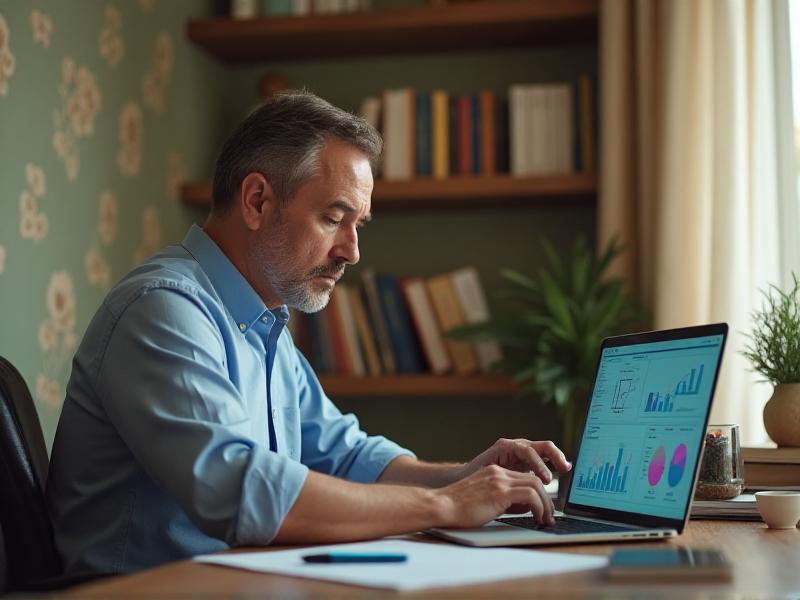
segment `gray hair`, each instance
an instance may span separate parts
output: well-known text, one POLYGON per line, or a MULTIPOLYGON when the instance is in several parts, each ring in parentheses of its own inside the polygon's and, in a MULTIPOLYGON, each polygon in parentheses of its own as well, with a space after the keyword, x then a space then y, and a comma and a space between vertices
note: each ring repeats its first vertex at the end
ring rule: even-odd
POLYGON ((353 145, 367 156, 374 172, 381 154, 383 144, 380 134, 363 119, 336 107, 323 99, 307 91, 289 91, 276 94, 251 113, 236 129, 225 142, 216 163, 213 181, 213 214, 224 215, 230 211, 243 179, 251 172, 262 173, 283 205, 292 197, 303 182, 316 173, 319 153, 329 139, 333 138, 353 145))

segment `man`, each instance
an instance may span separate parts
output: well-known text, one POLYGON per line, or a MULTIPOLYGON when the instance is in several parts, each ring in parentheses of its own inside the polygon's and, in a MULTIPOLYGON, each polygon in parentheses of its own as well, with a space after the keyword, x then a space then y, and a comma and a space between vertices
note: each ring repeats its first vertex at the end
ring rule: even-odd
POLYGON ((475 527, 513 507, 532 511, 541 522, 551 522, 553 507, 541 483, 550 479, 546 461, 563 472, 571 467, 553 443, 502 439, 468 464, 432 465, 382 437, 365 435, 352 415, 342 415, 325 395, 307 362, 296 350, 286 328, 288 304, 308 313, 322 309, 346 267, 359 261, 358 229, 369 221, 373 165, 380 155, 382 140, 370 125, 307 92, 280 94, 250 115, 224 144, 215 169, 213 210, 203 230, 194 226, 181 244, 167 248, 128 275, 112 290, 93 319, 78 350, 54 444, 47 495, 57 545, 67 571, 124 572, 236 545, 345 542, 420 530, 434 526, 475 527))

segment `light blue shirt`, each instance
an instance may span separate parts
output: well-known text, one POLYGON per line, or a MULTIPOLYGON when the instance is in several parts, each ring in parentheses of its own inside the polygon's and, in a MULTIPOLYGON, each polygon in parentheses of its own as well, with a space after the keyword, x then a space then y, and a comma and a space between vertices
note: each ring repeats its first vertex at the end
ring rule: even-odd
POLYGON ((181 244, 167 248, 125 277, 110 293, 91 322, 77 352, 54 443, 46 494, 56 542, 68 573, 88 571, 126 572, 236 545, 269 545, 299 494, 309 469, 358 482, 375 482, 389 462, 408 451, 380 436, 366 436, 353 415, 343 415, 324 393, 308 362, 296 349, 286 326, 289 311, 284 307, 270 311, 240 273, 202 229, 193 226, 181 244))

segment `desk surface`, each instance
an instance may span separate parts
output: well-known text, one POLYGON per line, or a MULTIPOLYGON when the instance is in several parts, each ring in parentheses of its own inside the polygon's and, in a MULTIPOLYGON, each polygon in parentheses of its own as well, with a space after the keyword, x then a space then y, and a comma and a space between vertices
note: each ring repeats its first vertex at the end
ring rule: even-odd
MULTIPOLYGON (((623 544, 627 547, 640 547, 674 545, 723 548, 734 564, 735 571, 733 583, 684 584, 680 582, 653 584, 612 584, 606 581, 603 570, 589 571, 453 588, 443 588, 402 595, 456 598, 491 598, 507 596, 584 597, 591 594, 592 598, 691 597, 705 598, 744 594, 771 597, 800 593, 800 530, 769 530, 761 522, 691 521, 683 535, 673 540, 657 544, 641 543, 623 544)), ((181 597, 317 597, 322 596, 372 597, 391 594, 387 591, 312 580, 258 573, 182 561, 141 572, 100 581, 73 588, 68 595, 79 597, 181 597)), ((551 547, 548 551, 555 551, 604 555, 622 544, 599 544, 593 545, 551 547)), ((439 544, 425 536, 418 537, 439 544)))

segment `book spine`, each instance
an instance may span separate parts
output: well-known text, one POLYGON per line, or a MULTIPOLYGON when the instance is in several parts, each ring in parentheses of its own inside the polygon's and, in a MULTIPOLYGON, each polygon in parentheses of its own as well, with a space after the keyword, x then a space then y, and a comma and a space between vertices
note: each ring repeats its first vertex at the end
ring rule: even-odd
POLYGON ((333 293, 336 297, 336 308, 338 312, 339 321, 346 352, 351 373, 357 376, 362 376, 366 375, 366 369, 358 340, 354 316, 351 307, 349 289, 345 284, 339 283, 334 288, 333 293))
POLYGON ((332 351, 332 371, 338 374, 345 375, 350 375, 354 374, 354 368, 350 361, 349 354, 344 337, 344 325, 340 319, 338 303, 339 299, 336 294, 332 294, 329 302, 325 309, 322 311, 323 319, 326 325, 332 351))
POLYGON ((472 173, 472 110, 470 97, 459 97, 458 103, 458 173, 462 175, 468 175, 472 173))
POLYGON ((428 177, 432 175, 431 160, 431 95, 427 92, 418 92, 416 96, 416 172, 417 176, 428 177))
POLYGON ((366 309, 361 292, 356 286, 349 290, 351 305, 358 335, 363 353, 366 362, 367 372, 372 376, 380 376, 382 372, 379 355, 373 333, 374 329, 370 324, 366 309))
POLYGON ((388 331, 388 327, 384 318, 377 287, 376 276, 372 269, 365 269, 362 273, 362 280, 364 287, 364 293, 368 310, 374 329, 379 352, 385 373, 390 375, 396 373, 396 366, 388 331))
POLYGON ((472 136, 471 145, 472 154, 471 163, 471 172, 474 174, 480 174, 481 170, 482 156, 481 158, 482 141, 481 137, 483 116, 481 110, 480 98, 477 94, 470 97, 471 109, 471 132, 472 136))
POLYGON ((422 362, 406 306, 400 293, 396 277, 389 275, 376 275, 376 282, 383 312, 386 322, 398 373, 422 373, 422 362))
POLYGON ((509 126, 510 148, 510 168, 512 175, 523 176, 528 174, 529 154, 528 146, 530 142, 529 137, 529 117, 530 109, 527 102, 528 91, 525 85, 512 85, 509 91, 509 126))
POLYGON ((582 165, 584 171, 592 172, 596 171, 595 150, 594 102, 593 97, 591 80, 588 75, 584 74, 579 77, 580 101, 580 125, 581 135, 582 165))
POLYGON ((448 159, 450 175, 454 175, 459 173, 459 153, 460 143, 459 139, 460 133, 459 127, 458 106, 459 99, 455 97, 449 97, 448 108, 449 136, 448 159))
MULTIPOLYGON (((488 305, 477 270, 473 267, 465 267, 451 273, 453 287, 464 316, 464 320, 469 324, 480 324, 489 321, 490 317, 488 305)), ((500 346, 497 342, 489 341, 483 341, 475 343, 475 349, 482 372, 490 372, 493 365, 502 359, 502 351, 500 346)))
MULTIPOLYGON (((464 317, 454 291, 450 275, 445 274, 431 278, 427 282, 428 288, 433 307, 440 327, 445 334, 456 327, 466 324, 464 317)), ((446 342, 455 367, 456 372, 464 374, 475 372, 478 368, 478 363, 474 348, 470 343, 447 339, 446 342)))
POLYGON ((497 160, 496 156, 497 138, 496 130, 497 122, 496 98, 494 92, 487 90, 480 92, 481 132, 480 140, 481 142, 481 163, 480 172, 484 175, 494 175, 496 172, 497 160))
POLYGON ((444 374, 452 369, 452 363, 434 313, 424 281, 419 278, 412 278, 403 282, 402 287, 413 323, 430 370, 433 374, 444 374))
POLYGON ((433 177, 437 179, 447 179, 449 175, 449 136, 448 93, 442 90, 433 91, 432 100, 432 167, 433 177))
POLYGON ((388 180, 407 180, 411 178, 413 169, 413 114, 412 107, 413 97, 408 89, 399 89, 397 90, 385 90, 384 95, 383 128, 385 144, 383 166, 383 177, 388 180))

